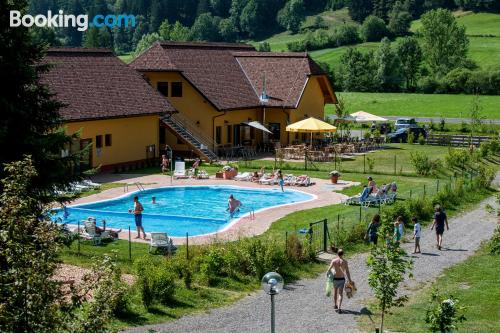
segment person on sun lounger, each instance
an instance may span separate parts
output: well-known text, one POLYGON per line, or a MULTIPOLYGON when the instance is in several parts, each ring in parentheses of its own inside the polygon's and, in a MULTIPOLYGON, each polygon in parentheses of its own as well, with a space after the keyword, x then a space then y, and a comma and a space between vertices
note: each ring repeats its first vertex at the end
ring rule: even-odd
POLYGON ((228 202, 228 206, 227 211, 229 211, 231 218, 233 217, 235 212, 238 211, 239 211, 239 207, 243 206, 242 205, 241 201, 238 200, 234 198, 235 197, 231 194, 229 197, 228 202))

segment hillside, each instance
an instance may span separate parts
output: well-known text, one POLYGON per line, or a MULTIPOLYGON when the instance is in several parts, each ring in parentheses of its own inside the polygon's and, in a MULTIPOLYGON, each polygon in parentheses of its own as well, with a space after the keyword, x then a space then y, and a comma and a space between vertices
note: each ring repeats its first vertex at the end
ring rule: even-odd
MULTIPOLYGON (((466 32, 470 40, 469 53, 470 58, 483 68, 500 67, 500 14, 486 13, 477 13, 457 11, 454 13, 457 18, 458 22, 466 27, 466 32)), ((308 16, 302 27, 303 28, 315 21, 315 16, 321 16, 328 24, 330 29, 345 22, 353 23, 345 8, 337 11, 328 11, 312 16, 308 16)), ((258 42, 252 42, 255 46, 260 42, 269 42, 272 51, 287 51, 286 43, 304 38, 305 33, 293 34, 289 32, 283 32, 258 42)), ((333 68, 339 65, 341 55, 345 52, 348 46, 312 51, 311 55, 315 60, 328 63, 333 68)), ((379 43, 370 42, 353 45, 363 52, 374 50, 378 47, 379 43)), ((416 32, 421 25, 419 20, 412 22, 411 31, 416 32)))

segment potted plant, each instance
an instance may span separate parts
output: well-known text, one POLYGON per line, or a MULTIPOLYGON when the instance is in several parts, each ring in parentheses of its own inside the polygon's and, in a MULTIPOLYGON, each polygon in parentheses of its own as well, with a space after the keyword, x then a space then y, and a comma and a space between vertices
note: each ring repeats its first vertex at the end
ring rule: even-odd
POLYGON ((340 176, 340 173, 339 172, 335 170, 336 171, 331 171, 329 175, 330 175, 331 182, 334 184, 337 184, 338 180, 340 176))

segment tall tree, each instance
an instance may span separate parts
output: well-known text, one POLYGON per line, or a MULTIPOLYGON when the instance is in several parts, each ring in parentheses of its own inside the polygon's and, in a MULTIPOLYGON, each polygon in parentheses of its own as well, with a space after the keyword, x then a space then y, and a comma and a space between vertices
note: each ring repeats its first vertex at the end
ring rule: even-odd
POLYGON ((361 23, 362 22, 372 13, 373 9, 373 1, 371 0, 349 0, 348 6, 349 14, 353 20, 354 20, 361 23))
POLYGON ((355 48, 350 48, 341 56, 340 63, 341 63, 339 77, 343 90, 348 91, 375 91, 377 88, 377 84, 376 79, 377 69, 373 60, 374 56, 372 52, 364 54, 355 48))
POLYGON ((279 24, 284 28, 296 34, 299 30, 301 22, 305 19, 305 8, 303 0, 289 0, 286 4, 278 13, 277 19, 279 24))
POLYGON ((222 39, 223 40, 227 42, 233 42, 237 40, 238 36, 238 30, 231 19, 230 18, 226 18, 219 21, 219 33, 222 39))
POLYGON ((419 31, 422 37, 424 57, 432 72, 437 76, 443 76, 451 70, 460 66, 467 60, 467 54, 469 42, 465 32, 465 27, 458 24, 454 16, 449 10, 440 9, 430 11, 423 15, 421 20, 422 26, 419 31))
POLYGON ((191 38, 195 40, 208 41, 219 41, 220 39, 219 28, 220 18, 212 16, 210 13, 203 13, 198 17, 191 28, 191 38))
POLYGON ((29 30, 23 27, 9 28, 9 10, 25 10, 27 1, 19 0, 6 1, 2 0, 0 15, 0 77, 2 82, 6 83, 0 91, 0 108, 1 112, 0 123, 0 179, 5 175, 3 168, 4 163, 20 160, 26 155, 31 155, 38 175, 31 183, 33 191, 38 191, 43 199, 49 201, 54 201, 53 190, 57 187, 63 187, 73 181, 75 177, 72 170, 79 156, 72 155, 62 158, 60 153, 72 142, 72 137, 67 136, 62 128, 63 122, 59 112, 62 104, 55 100, 53 95, 46 86, 40 82, 41 74, 49 70, 49 66, 42 63, 43 51, 44 46, 33 44, 29 30))
POLYGON ((395 51, 392 49, 390 40, 387 37, 383 38, 379 47, 375 54, 375 60, 377 67, 377 79, 382 91, 399 91, 403 80, 401 65, 401 61, 395 51))
POLYGON ((95 27, 90 27, 85 33, 82 43, 83 46, 87 48, 96 48, 100 47, 100 42, 99 29, 95 27))
POLYGON ((184 26, 178 21, 176 21, 174 25, 173 24, 172 29, 170 33, 170 39, 174 41, 186 41, 190 39, 190 29, 184 26))
POLYGON ((405 4, 398 0, 394 5, 388 16, 389 20, 388 27, 392 34, 396 36, 402 36, 407 34, 410 28, 412 17, 409 12, 409 8, 405 4))
POLYGON ((417 40, 415 37, 405 37, 397 43, 396 48, 396 52, 401 62, 402 66, 402 72, 405 80, 405 84, 406 90, 412 91, 415 88, 422 61, 422 52, 417 40))
POLYGON ((216 16, 227 18, 230 14, 229 12, 231 7, 231 0, 210 0, 210 6, 213 13, 216 16))
POLYGON ((395 0, 373 0, 373 15, 374 15, 382 19, 387 22, 388 20, 388 15, 392 8, 394 4, 395 0))
POLYGON ((384 21, 380 18, 373 15, 369 15, 364 21, 360 29, 360 33, 364 41, 368 42, 372 42, 372 41, 376 42, 380 41, 384 37, 389 36, 389 31, 386 26, 384 21))

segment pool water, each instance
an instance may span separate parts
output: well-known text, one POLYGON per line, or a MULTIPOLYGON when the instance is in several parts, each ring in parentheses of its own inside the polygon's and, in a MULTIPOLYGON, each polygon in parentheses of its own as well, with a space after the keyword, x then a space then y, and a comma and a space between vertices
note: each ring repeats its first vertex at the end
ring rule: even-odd
POLYGON ((61 219, 62 223, 75 224, 90 217, 96 217, 99 227, 103 218, 110 228, 135 229, 134 216, 127 211, 133 208, 133 197, 137 195, 144 208, 143 217, 143 226, 146 232, 167 232, 169 236, 180 237, 185 236, 187 232, 191 236, 206 234, 222 231, 238 218, 246 216, 252 211, 256 212, 263 209, 283 205, 313 200, 314 196, 297 190, 286 189, 283 193, 280 188, 266 189, 254 189, 231 186, 183 186, 177 187, 160 188, 130 193, 115 199, 66 207, 66 214, 60 209, 54 211, 53 219, 61 219), (232 218, 227 210, 228 199, 231 194, 243 204, 232 218), (152 197, 156 197, 156 204, 152 204, 152 197))

